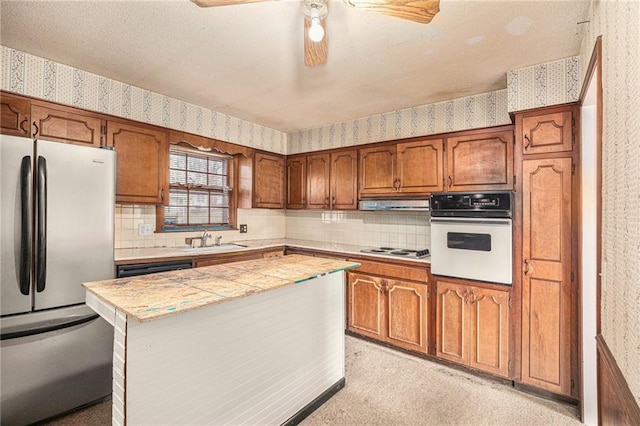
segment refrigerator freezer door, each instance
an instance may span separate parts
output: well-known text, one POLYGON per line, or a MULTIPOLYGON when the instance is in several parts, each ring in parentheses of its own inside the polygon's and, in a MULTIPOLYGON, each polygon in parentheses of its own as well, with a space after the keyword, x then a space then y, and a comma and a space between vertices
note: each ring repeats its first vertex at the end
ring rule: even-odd
POLYGON ((37 187, 38 199, 46 199, 46 210, 40 204, 35 210, 39 212, 46 211, 46 238, 36 237, 36 241, 46 241, 46 251, 36 245, 36 274, 46 266, 45 278, 37 284, 43 290, 35 294, 34 308, 38 310, 85 302, 85 292, 81 284, 85 282, 114 278, 114 226, 115 180, 114 176, 115 152, 107 150, 38 140, 36 144, 37 157, 46 159, 45 179, 46 183, 46 197, 42 193, 45 188, 37 187))
MULTIPOLYGON (((32 167, 33 151, 33 141, 30 139, 4 135, 0 135, 0 283, 1 287, 0 300, 0 316, 31 311, 33 290, 30 282, 23 283, 27 286, 28 295, 23 294, 20 289, 20 270, 23 232, 31 232, 23 228, 22 218, 29 215, 22 213, 21 186, 21 163, 26 156, 31 160, 28 164, 32 167)), ((26 270, 26 279, 30 281, 30 271, 26 270)), ((29 199, 27 205, 32 204, 29 199)))
POLYGON ((0 322, 3 338, 0 342, 0 382, 2 390, 1 398, 0 425, 30 424, 100 399, 111 393, 112 375, 113 328, 100 317, 84 322, 83 319, 91 318, 93 311, 85 305, 76 306, 2 318, 0 322), (28 329, 40 330, 47 325, 53 325, 50 331, 38 334, 29 334, 28 329), (22 334, 26 336, 9 338, 11 334, 22 334), (72 326, 74 318, 78 324, 72 326))

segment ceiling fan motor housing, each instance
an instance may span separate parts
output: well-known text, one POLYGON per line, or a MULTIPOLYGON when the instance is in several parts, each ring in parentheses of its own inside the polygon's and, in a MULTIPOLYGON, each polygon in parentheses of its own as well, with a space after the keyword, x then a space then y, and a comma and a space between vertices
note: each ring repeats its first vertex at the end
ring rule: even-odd
POLYGON ((317 18, 323 19, 327 16, 328 12, 327 4, 325 0, 305 0, 303 4, 303 12, 306 17, 310 19, 314 16, 314 8, 317 12, 317 18))

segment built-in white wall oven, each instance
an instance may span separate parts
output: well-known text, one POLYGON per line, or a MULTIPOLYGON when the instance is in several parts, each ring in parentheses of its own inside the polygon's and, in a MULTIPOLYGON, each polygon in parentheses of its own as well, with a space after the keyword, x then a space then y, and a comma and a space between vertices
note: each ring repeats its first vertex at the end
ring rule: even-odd
POLYGON ((485 193, 445 193, 431 194, 431 274, 512 285, 512 192, 489 192, 485 193))

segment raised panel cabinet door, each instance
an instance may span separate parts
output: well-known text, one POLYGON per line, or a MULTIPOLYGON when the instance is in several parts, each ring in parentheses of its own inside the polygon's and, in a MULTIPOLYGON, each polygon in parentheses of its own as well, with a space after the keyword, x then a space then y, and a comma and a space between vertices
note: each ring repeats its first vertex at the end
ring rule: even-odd
POLYGON ((385 291, 387 295, 387 303, 386 320, 388 341, 393 345, 426 353, 427 349, 427 332, 428 326, 427 321, 428 317, 427 288, 426 284, 421 284, 402 281, 388 281, 385 291))
POLYGON ((513 190, 513 132, 509 130, 498 132, 471 134, 463 136, 448 138, 446 142, 447 170, 445 190, 449 191, 502 190, 513 190))
POLYGON ((571 310, 572 222, 572 158, 523 161, 523 282, 522 295, 522 382, 554 392, 567 395, 571 395, 571 329, 572 325, 571 310))
POLYGON ((380 147, 365 148, 360 150, 360 195, 397 194, 397 184, 396 169, 397 165, 396 156, 396 146, 384 146, 380 147))
POLYGON ((436 139, 434 140, 429 140, 401 143, 397 144, 397 151, 398 167, 397 171, 399 192, 412 194, 419 193, 428 193, 442 191, 443 185, 443 139, 436 139))
POLYGON ((468 334, 469 326, 467 302, 465 298, 469 287, 443 281, 437 281, 437 299, 436 306, 437 328, 436 333, 437 343, 436 356, 458 363, 468 365, 468 342, 469 338, 468 334))
POLYGON ((33 137, 40 139, 74 144, 88 146, 93 146, 97 147, 101 146, 101 130, 104 122, 101 117, 68 109, 64 107, 54 108, 31 104, 31 119, 33 123, 33 137))
POLYGON ((366 336, 379 340, 384 340, 383 317, 384 301, 384 297, 382 289, 381 278, 354 273, 348 273, 348 330, 366 336))
POLYGON ((155 128, 108 121, 107 126, 107 145, 115 148, 116 154, 116 201, 127 203, 154 204, 163 204, 168 203, 168 132, 155 128))
POLYGON ((30 136, 30 100, 10 95, 3 92, 0 95, 0 133, 10 135, 28 137, 30 136))
POLYGON ((285 164, 284 157, 277 155, 273 155, 261 153, 256 153, 255 157, 254 178, 254 207, 259 208, 270 208, 281 209, 285 207, 284 193, 285 179, 285 164))
POLYGON ((287 158, 287 189, 286 208, 291 209, 304 209, 306 206, 306 169, 307 162, 305 156, 295 157, 287 158))
POLYGON ((337 210, 354 210, 358 208, 358 154, 357 150, 350 150, 331 153, 331 169, 330 173, 331 191, 331 208, 337 210))
POLYGON ((307 208, 312 209, 330 209, 330 154, 319 154, 307 156, 307 208))
POLYGON ((522 119, 522 132, 523 154, 534 154, 571 151, 573 148, 573 129, 572 110, 567 111, 538 115, 528 116, 525 114, 522 119))
POLYGON ((474 368, 505 377, 509 375, 508 363, 509 359, 509 293, 505 291, 472 287, 468 298, 470 313, 469 317, 470 321, 471 338, 469 348, 470 352, 469 361, 469 366, 474 368))

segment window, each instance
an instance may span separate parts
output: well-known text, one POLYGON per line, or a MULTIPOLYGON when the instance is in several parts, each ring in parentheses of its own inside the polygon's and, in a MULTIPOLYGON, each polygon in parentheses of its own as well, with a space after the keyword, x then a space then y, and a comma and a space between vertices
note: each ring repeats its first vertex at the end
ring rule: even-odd
POLYGON ((232 164, 232 157, 220 155, 202 153, 174 148, 170 150, 169 169, 169 204, 164 209, 163 230, 186 230, 216 227, 230 227, 230 193, 232 189, 230 185, 229 170, 232 164))

